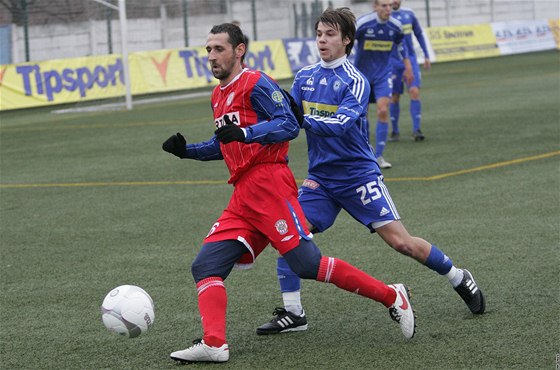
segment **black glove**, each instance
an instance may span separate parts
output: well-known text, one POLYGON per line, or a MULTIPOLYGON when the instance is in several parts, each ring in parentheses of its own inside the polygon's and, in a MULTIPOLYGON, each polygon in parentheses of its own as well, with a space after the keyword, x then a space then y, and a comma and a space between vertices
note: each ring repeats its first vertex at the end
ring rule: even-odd
POLYGON ((289 99, 290 103, 290 107, 297 120, 300 127, 302 127, 304 120, 304 116, 302 112, 292 96, 285 90, 283 90, 289 99))
POLYGON ((231 121, 228 115, 224 115, 223 118, 226 124, 215 131, 216 139, 225 144, 235 141, 241 142, 245 142, 245 135, 242 129, 231 121))
POLYGON ((185 138, 179 133, 173 135, 166 140, 162 145, 163 150, 172 154, 180 158, 187 158, 186 142, 185 138))

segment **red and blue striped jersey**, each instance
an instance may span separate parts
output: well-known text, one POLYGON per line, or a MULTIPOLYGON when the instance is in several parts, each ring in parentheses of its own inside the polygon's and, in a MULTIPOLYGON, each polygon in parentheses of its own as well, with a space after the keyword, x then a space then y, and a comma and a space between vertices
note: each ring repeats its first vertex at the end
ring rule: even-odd
POLYGON ((246 139, 244 143, 234 141, 227 144, 220 143, 214 135, 209 141, 187 145, 187 158, 202 160, 224 159, 230 173, 229 183, 235 183, 243 174, 256 165, 264 163, 287 163, 289 145, 288 141, 297 137, 300 129, 296 119, 291 110, 289 100, 275 81, 262 72, 245 69, 226 86, 219 85, 214 88, 211 99, 215 130, 225 124, 224 119, 225 114, 235 124, 245 129, 246 139))

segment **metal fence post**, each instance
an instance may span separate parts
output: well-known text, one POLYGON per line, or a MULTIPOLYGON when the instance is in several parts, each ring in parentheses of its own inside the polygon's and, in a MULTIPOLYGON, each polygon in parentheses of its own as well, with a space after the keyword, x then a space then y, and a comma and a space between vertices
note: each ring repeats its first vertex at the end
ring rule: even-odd
POLYGON ((297 37, 299 36, 298 32, 299 20, 299 16, 297 12, 297 7, 295 3, 292 3, 292 5, 294 16, 294 21, 295 19, 294 26, 294 36, 297 37))
POLYGON ((302 37, 308 37, 308 31, 309 27, 308 22, 309 24, 309 19, 307 11, 307 8, 305 3, 301 3, 302 17, 302 37))
POLYGON ((431 23, 430 8, 430 0, 425 0, 426 8, 427 26, 427 27, 431 27, 431 23))
POLYGON ((112 11, 109 7, 105 7, 106 18, 107 26, 107 36, 108 52, 109 54, 113 54, 112 36, 112 32, 111 11, 112 11))
POLYGON ((29 38, 28 29, 28 17, 27 0, 21 0, 23 16, 24 41, 25 55, 25 61, 28 62, 30 61, 29 38))
POLYGON ((182 5, 183 19, 184 37, 184 41, 185 47, 188 47, 189 45, 188 24, 188 11, 187 6, 188 8, 187 0, 183 0, 182 5))
POLYGON ((252 0, 251 3, 252 16, 253 30, 253 38, 254 40, 258 40, 257 33, 257 25, 256 8, 256 4, 255 0, 252 0))

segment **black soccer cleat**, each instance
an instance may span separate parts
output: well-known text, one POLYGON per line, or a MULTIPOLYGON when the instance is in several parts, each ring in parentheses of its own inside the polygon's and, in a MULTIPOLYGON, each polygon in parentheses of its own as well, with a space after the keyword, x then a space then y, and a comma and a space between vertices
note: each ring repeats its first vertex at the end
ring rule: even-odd
POLYGON ((397 132, 392 132, 390 136, 387 141, 390 142, 398 142, 400 138, 400 134, 397 132))
POLYGON ((278 334, 287 332, 302 331, 307 330, 307 320, 304 311, 300 317, 284 309, 285 308, 278 307, 273 312, 274 318, 270 321, 258 327, 256 331, 258 335, 278 334))
POLYGON ((424 134, 422 133, 420 129, 418 129, 412 133, 413 140, 416 141, 423 141, 425 138, 424 134))
POLYGON ((463 278, 461 282, 458 286, 454 288, 467 305, 470 310, 473 314, 483 314, 485 311, 485 298, 482 292, 476 283, 471 273, 467 270, 463 268, 463 278))

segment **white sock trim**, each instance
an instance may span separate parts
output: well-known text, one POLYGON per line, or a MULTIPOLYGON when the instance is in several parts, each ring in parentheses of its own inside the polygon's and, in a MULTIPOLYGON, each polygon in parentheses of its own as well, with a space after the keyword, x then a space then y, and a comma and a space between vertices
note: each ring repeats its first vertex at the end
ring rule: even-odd
POLYGON ((451 284, 454 288, 458 286, 461 282, 463 278, 463 271, 460 269, 458 269, 454 266, 452 266, 451 270, 445 275, 448 279, 451 284))
POLYGON ((299 316, 303 313, 303 307, 301 301, 300 290, 292 292, 286 292, 282 293, 283 303, 284 301, 284 306, 286 310, 299 316))

